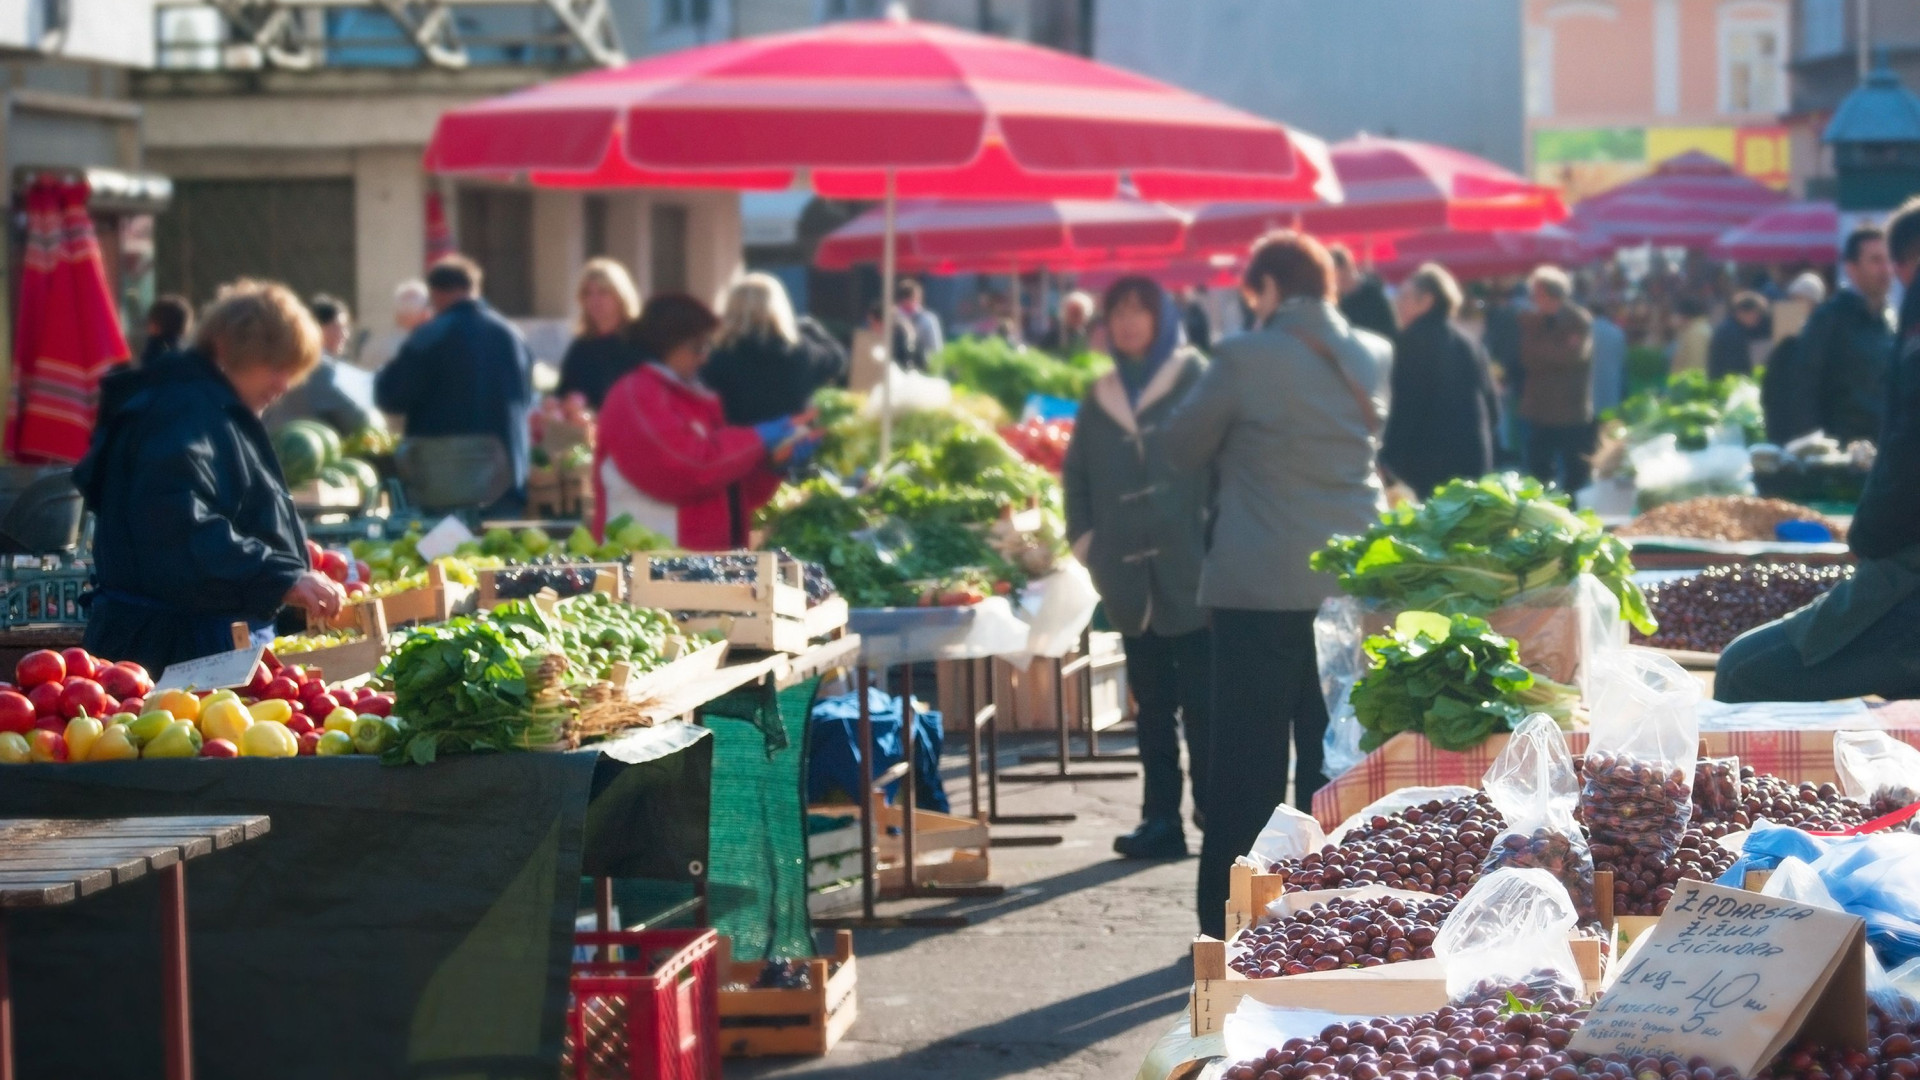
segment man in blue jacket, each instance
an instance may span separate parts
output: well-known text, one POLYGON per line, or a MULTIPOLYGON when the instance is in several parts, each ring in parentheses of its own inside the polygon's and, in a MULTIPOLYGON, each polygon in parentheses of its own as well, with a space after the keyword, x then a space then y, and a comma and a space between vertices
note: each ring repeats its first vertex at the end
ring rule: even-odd
POLYGON ((493 436, 502 442, 511 470, 511 488, 489 512, 515 515, 523 508, 529 464, 529 417, 533 399, 530 352, 520 332, 480 298, 481 270, 468 258, 455 254, 436 262, 425 279, 435 316, 412 332, 392 361, 376 375, 375 403, 384 411, 404 416, 407 437, 493 436))

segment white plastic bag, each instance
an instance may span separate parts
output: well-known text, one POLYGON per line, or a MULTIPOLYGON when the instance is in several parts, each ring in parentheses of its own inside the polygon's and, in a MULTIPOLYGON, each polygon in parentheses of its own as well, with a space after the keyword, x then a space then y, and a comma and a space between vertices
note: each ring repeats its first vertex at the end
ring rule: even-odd
POLYGON ((1920 750, 1881 731, 1842 731, 1833 734, 1835 768, 1843 794, 1868 805, 1870 817, 1877 818, 1904 808, 1920 800, 1920 750))
POLYGON ((1330 783, 1363 761, 1366 755, 1360 748, 1362 732, 1350 702, 1352 688, 1368 669, 1362 645, 1361 603, 1356 597, 1342 596, 1324 600, 1313 624, 1320 684, 1329 719, 1323 742, 1323 773, 1330 783))
POLYGON ((1049 658, 1062 657, 1075 648, 1091 619, 1100 599, 1087 571, 1077 560, 1069 556, 1057 562, 1053 572, 1029 584, 1028 591, 1039 589, 1040 601, 1031 618, 1027 651, 1032 657, 1049 658))
POLYGON ((1274 866, 1283 860, 1299 858, 1326 846, 1327 838, 1315 818, 1283 802, 1277 806, 1247 853, 1237 858, 1236 863, 1249 867, 1259 873, 1270 873, 1274 866))
MULTIPOLYGON (((1818 873, 1807 862, 1788 856, 1775 869, 1760 892, 1764 895, 1833 911, 1845 911, 1844 907, 1833 897, 1818 873)), ((1866 989, 1871 1002, 1900 1023, 1905 1024, 1920 1018, 1920 1001, 1884 968, 1873 948, 1864 948, 1866 989)), ((1900 973, 1911 974, 1920 959, 1901 966, 1900 973)))
POLYGON ((1663 434, 1628 450, 1628 458, 1637 486, 1637 505, 1642 512, 1662 504, 1706 495, 1750 495, 1754 494, 1751 458, 1743 442, 1717 440, 1701 451, 1679 450, 1675 435, 1663 434))
POLYGON ((884 386, 876 386, 868 395, 862 409, 863 415, 870 419, 880 417, 884 408, 897 418, 908 412, 927 410, 946 410, 953 402, 953 385, 945 379, 902 368, 895 364, 887 364, 884 386))
POLYGON ((1594 889, 1594 865, 1584 833, 1574 815, 1581 787, 1565 737, 1550 717, 1536 713, 1522 722, 1484 775, 1483 786, 1508 827, 1493 840, 1481 872, 1490 873, 1503 868, 1538 868, 1553 874, 1573 899, 1582 925, 1599 926, 1594 889))
POLYGON ((1429 787, 1413 787, 1398 789, 1367 805, 1344 821, 1328 836, 1327 844, 1339 845, 1352 830, 1369 824, 1374 817, 1389 817, 1410 808, 1433 802, 1449 802, 1474 795, 1477 789, 1458 785, 1429 787))
POLYGON ((1568 939, 1579 918, 1571 898, 1559 881, 1545 870, 1509 868, 1482 876, 1442 924, 1433 947, 1445 970, 1449 1000, 1456 1003, 1505 998, 1506 993, 1536 1002, 1555 994, 1576 1000, 1584 996, 1584 983, 1568 939))
POLYGON ((1584 784, 1580 800, 1581 816, 1589 831, 1593 858, 1598 862, 1622 861, 1636 852, 1657 852, 1662 858, 1674 851, 1692 816, 1691 794, 1698 754, 1698 705, 1704 689, 1698 680, 1665 655, 1649 649, 1629 647, 1596 657, 1590 737, 1584 763, 1584 784))

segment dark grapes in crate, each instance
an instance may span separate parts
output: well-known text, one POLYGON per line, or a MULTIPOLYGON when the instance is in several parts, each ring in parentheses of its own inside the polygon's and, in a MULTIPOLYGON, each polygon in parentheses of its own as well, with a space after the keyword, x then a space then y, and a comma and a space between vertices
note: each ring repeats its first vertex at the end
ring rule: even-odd
MULTIPOLYGON (((753 584, 758 580, 758 553, 748 552, 676 555, 650 558, 651 579, 698 583, 753 584)), ((801 563, 804 586, 810 605, 816 605, 836 595, 836 590, 822 565, 796 559, 783 549, 775 549, 780 558, 801 563)))
POLYGON ((515 563, 495 571, 495 591, 500 600, 519 599, 533 596, 544 590, 550 590, 562 598, 584 594, 593 591, 597 583, 598 571, 588 565, 592 560, 575 556, 547 554, 525 562, 515 563))

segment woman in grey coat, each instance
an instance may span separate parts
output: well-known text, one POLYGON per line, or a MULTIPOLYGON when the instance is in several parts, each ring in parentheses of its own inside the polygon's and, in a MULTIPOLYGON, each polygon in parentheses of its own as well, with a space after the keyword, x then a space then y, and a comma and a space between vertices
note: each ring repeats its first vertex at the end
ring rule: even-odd
POLYGON ((1197 351, 1180 346, 1181 321, 1171 299, 1150 278, 1120 278, 1106 292, 1103 308, 1116 369, 1094 383, 1082 403, 1063 467, 1068 533, 1100 592, 1108 619, 1122 632, 1129 685, 1137 704, 1136 724, 1144 775, 1142 824, 1113 843, 1115 851, 1128 858, 1179 858, 1188 854, 1181 819, 1180 728, 1184 727, 1196 808, 1204 792, 1208 748, 1209 634, 1196 598, 1211 489, 1211 469, 1173 467, 1161 447, 1160 425, 1201 376, 1206 362, 1197 351))
POLYGON ((1198 896, 1202 929, 1220 937, 1231 862, 1247 851, 1287 789, 1292 759, 1295 805, 1306 810, 1322 782, 1322 742, 1328 719, 1318 679, 1313 624, 1319 605, 1339 591, 1332 577, 1311 571, 1308 558, 1333 535, 1359 533, 1372 523, 1384 502, 1376 471, 1377 442, 1386 410, 1391 346, 1376 334, 1352 328, 1333 305, 1333 272, 1326 250, 1310 237, 1283 231, 1263 240, 1252 254, 1241 284, 1257 328, 1219 343, 1205 375, 1163 426, 1163 444, 1173 466, 1218 470, 1216 514, 1201 574, 1198 602, 1210 610, 1213 652, 1210 760, 1198 896))

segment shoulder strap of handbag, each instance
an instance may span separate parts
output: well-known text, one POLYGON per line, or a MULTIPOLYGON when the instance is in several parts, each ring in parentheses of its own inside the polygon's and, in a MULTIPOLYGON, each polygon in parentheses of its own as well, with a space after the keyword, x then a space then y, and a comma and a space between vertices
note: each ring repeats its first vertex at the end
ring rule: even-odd
POLYGON ((1361 412, 1370 434, 1376 436, 1381 434, 1383 427, 1382 419, 1371 396, 1352 378, 1331 348, 1319 338, 1298 328, 1288 327, 1287 331, 1323 361, 1336 375, 1354 399, 1361 412))

